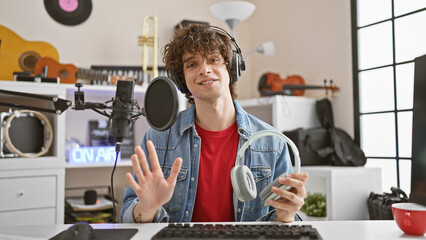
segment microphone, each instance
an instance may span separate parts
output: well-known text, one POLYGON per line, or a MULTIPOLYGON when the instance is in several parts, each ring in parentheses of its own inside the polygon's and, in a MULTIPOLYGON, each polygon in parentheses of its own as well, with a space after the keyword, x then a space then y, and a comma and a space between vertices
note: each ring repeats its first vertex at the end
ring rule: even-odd
POLYGON ((90 109, 109 118, 111 122, 110 134, 115 137, 116 147, 122 144, 123 139, 129 135, 130 128, 134 122, 141 115, 145 116, 148 123, 154 130, 161 131, 169 129, 176 121, 179 109, 178 91, 173 81, 169 77, 161 76, 151 80, 145 92, 144 102, 144 106, 141 111, 138 104, 133 98, 135 81, 118 80, 115 97, 111 100, 104 103, 84 102, 84 92, 80 90, 82 84, 76 84, 78 91, 74 92, 75 98, 75 104, 74 109, 79 110, 90 109), (105 110, 106 109, 113 109, 109 115, 105 110), (106 105, 112 102, 112 108, 106 105), (99 110, 104 108, 104 112, 99 110))
POLYGON ((119 80, 117 83, 116 93, 115 97, 113 101, 111 117, 112 118, 112 122, 110 130, 110 134, 115 138, 115 143, 122 143, 124 137, 127 137, 129 134, 129 129, 132 124, 132 112, 134 104, 133 101, 134 81, 130 81, 119 80))
POLYGON ((168 129, 175 123, 178 113, 178 108, 179 104, 177 88, 171 79, 165 76, 161 76, 153 79, 149 84, 145 93, 144 102, 144 106, 141 112, 133 116, 133 109, 136 104, 133 99, 134 87, 134 81, 117 80, 117 88, 115 97, 113 101, 111 117, 112 121, 110 133, 115 139, 115 143, 121 143, 124 137, 128 136, 130 127, 133 123, 133 118, 136 118, 141 115, 145 116, 148 123, 152 128, 158 131, 163 131, 168 129))

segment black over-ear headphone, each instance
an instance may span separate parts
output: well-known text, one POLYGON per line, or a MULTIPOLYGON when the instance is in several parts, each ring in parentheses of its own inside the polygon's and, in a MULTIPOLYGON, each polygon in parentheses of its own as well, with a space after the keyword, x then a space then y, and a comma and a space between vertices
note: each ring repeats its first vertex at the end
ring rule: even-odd
MULTIPOLYGON (((238 77, 241 76, 241 72, 245 70, 245 63, 241 50, 236 41, 227 31, 222 28, 215 26, 211 26, 209 27, 229 37, 235 47, 235 50, 233 50, 233 53, 231 65, 230 78, 231 83, 237 82, 238 81, 238 77)), ((181 92, 185 94, 185 93, 190 92, 189 91, 186 85, 185 80, 182 76, 178 75, 171 75, 172 80, 175 82, 181 92)))

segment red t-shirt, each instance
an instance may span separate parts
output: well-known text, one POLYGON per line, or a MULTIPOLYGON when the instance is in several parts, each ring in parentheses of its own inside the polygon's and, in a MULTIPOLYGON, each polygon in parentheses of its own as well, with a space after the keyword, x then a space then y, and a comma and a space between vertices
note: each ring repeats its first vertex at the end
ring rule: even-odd
POLYGON ((209 131, 202 128, 196 124, 196 130, 201 139, 201 151, 198 180, 198 184, 194 210, 191 222, 231 222, 235 221, 233 203, 233 191, 230 176, 230 171, 235 165, 235 161, 238 145, 238 131, 236 121, 232 126, 222 131, 209 131))

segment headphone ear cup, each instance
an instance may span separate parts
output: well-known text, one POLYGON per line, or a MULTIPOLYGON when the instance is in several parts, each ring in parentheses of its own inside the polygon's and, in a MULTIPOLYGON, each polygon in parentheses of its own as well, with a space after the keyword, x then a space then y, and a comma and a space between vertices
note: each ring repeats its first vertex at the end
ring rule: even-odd
POLYGON ((243 202, 246 202, 255 199, 257 194, 256 184, 255 183, 254 178, 250 170, 247 166, 243 165, 244 166, 236 166, 231 169, 231 181, 233 188, 234 192, 239 200, 243 202))
POLYGON ((185 94, 189 91, 185 83, 185 80, 181 78, 181 77, 177 75, 172 75, 174 76, 169 76, 174 82, 177 86, 181 93, 185 94))
POLYGON ((231 82, 234 83, 238 81, 238 77, 241 76, 240 62, 240 58, 238 53, 234 50, 233 51, 233 55, 231 65, 231 74, 230 79, 231 77, 231 82))

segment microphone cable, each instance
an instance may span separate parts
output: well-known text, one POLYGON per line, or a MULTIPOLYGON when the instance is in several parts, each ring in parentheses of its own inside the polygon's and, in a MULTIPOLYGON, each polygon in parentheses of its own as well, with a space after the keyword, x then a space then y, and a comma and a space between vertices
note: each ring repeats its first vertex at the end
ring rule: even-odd
POLYGON ((111 184, 111 197, 113 205, 113 209, 112 222, 113 224, 115 222, 116 214, 115 198, 114 195, 114 185, 113 180, 114 174, 116 167, 119 155, 120 150, 121 142, 116 142, 116 156, 114 164, 111 175, 111 180, 110 178, 111 184))
MULTIPOLYGON (((121 143, 117 141, 116 146, 116 156, 114 164, 111 175, 111 180, 110 178, 111 184, 111 197, 113 205, 113 212, 112 219, 113 223, 115 222, 116 214, 116 210, 114 194, 114 187, 113 178, 115 171, 117 163, 120 150, 121 143)), ((165 154, 163 160, 162 169, 163 175, 164 173, 164 168, 167 154, 168 150, 169 143, 171 132, 171 127, 169 130, 166 146, 165 154)))
POLYGON ((169 143, 171 132, 171 127, 169 130, 166 146, 166 148, 163 160, 162 168, 163 176, 164 174, 164 168, 167 154, 168 150, 169 143))

